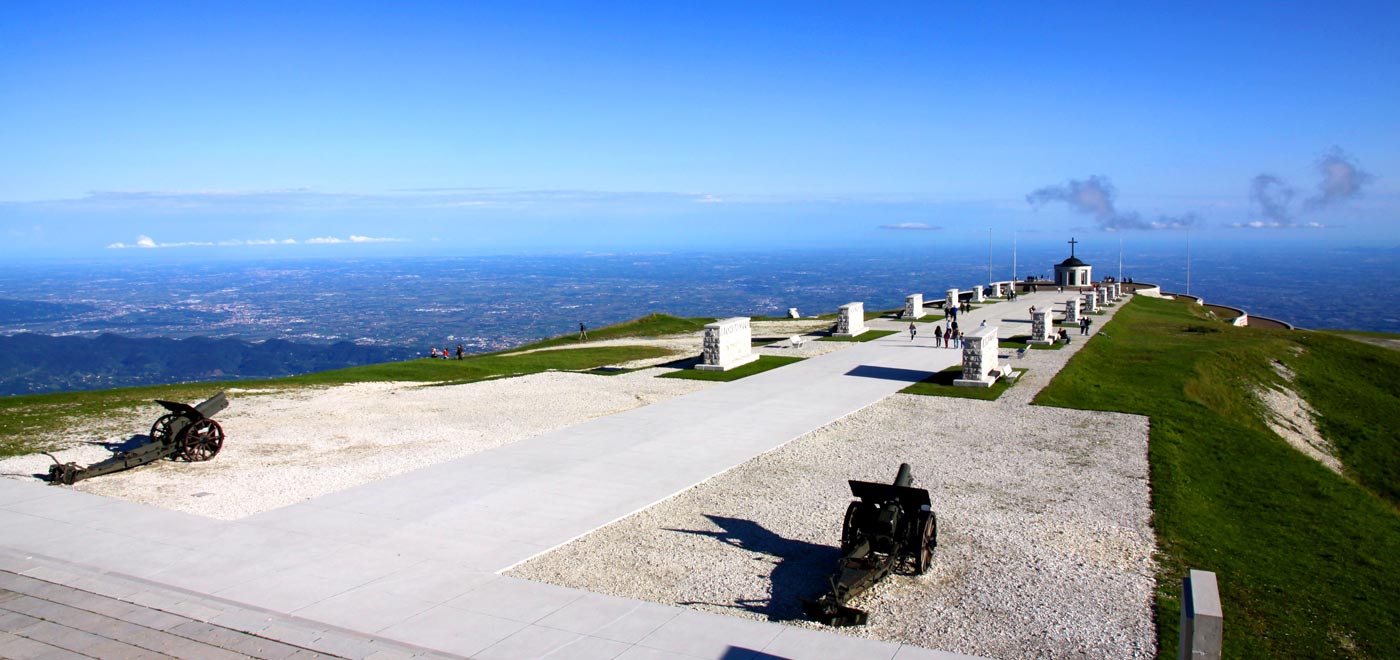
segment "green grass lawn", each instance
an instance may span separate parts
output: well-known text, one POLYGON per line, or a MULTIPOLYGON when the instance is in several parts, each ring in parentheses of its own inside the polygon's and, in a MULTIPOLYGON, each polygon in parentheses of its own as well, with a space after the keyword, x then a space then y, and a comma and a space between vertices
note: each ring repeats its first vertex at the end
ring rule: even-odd
MULTIPOLYGON (((1018 335, 999 340, 999 347, 1006 349, 1015 349, 1030 348, 1034 350, 1059 350, 1064 348, 1064 344, 1057 342, 1047 345, 1030 345, 1029 342, 1031 335, 1028 334, 1024 335, 1018 335)), ((1081 341, 1088 338, 1084 337, 1081 341)))
MULTIPOLYGON (((611 326, 588 330, 588 341, 634 337, 653 337, 703 331, 705 325, 717 321, 712 318, 684 318, 661 314, 652 314, 611 326)), ((579 344, 578 334, 575 332, 540 341, 514 350, 530 349, 579 344)))
MULTIPOLYGON (((961 377, 962 366, 954 366, 933 374, 921 381, 902 389, 901 393, 931 396, 938 396, 985 400, 995 400, 1010 387, 1015 384, 1005 379, 998 379, 991 387, 983 388, 954 386, 953 381, 961 377)), ((1026 371, 1025 369, 1015 369, 1022 377, 1026 371)))
POLYGON ((1156 612, 1161 658, 1176 658, 1180 580, 1189 567, 1217 572, 1225 614, 1224 649, 1233 658, 1392 658, 1400 645, 1400 525, 1396 491, 1400 445, 1400 353, 1316 332, 1237 328, 1208 318, 1195 304, 1137 297, 1110 321, 1111 337, 1088 344, 1035 399, 1037 404, 1141 414, 1151 417, 1149 453, 1153 518, 1160 549, 1156 612), (1291 447, 1267 428, 1252 389, 1279 380, 1271 366, 1276 360, 1294 370, 1298 389, 1320 413, 1322 430, 1337 447, 1348 477, 1340 477, 1291 447))
MULTIPOLYGON (((145 428, 128 428, 129 422, 119 418, 106 422, 99 420, 121 411, 147 410, 152 421, 164 410, 152 402, 155 398, 195 403, 223 389, 236 388, 254 390, 234 395, 235 400, 291 387, 322 386, 371 381, 400 381, 454 384, 554 370, 586 371, 612 364, 674 354, 666 349, 647 346, 589 346, 585 343, 579 348, 545 350, 521 354, 495 353, 470 356, 463 360, 436 360, 428 358, 347 368, 271 380, 206 382, 8 397, 0 398, 0 456, 23 454, 50 448, 63 428, 96 423, 93 432, 108 435, 141 432, 145 428)), ((591 338, 663 335, 703 326, 702 319, 680 319, 663 315, 655 315, 589 333, 591 338)), ((555 338, 526 348, 575 343, 572 338, 555 338)))
POLYGON ((657 377, 726 382, 735 380, 801 361, 806 358, 783 356, 762 355, 759 360, 750 363, 727 371, 704 371, 688 368, 663 374, 657 377))
POLYGON ((855 342, 866 342, 896 334, 902 331, 894 330, 881 330, 869 329, 865 332, 855 337, 847 337, 825 336, 817 338, 818 341, 855 342))

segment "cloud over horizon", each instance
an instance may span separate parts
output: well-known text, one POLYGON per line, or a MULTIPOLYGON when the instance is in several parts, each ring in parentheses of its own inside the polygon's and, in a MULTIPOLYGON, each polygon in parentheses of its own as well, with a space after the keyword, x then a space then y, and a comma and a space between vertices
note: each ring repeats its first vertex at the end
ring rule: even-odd
POLYGON ((1360 196, 1364 187, 1375 179, 1374 175, 1359 168, 1354 158, 1337 146, 1333 146, 1316 161, 1315 166, 1320 176, 1317 194, 1307 198, 1295 209, 1294 201, 1300 191, 1280 177, 1266 173, 1258 174, 1251 180, 1249 197, 1262 219, 1233 224, 1232 227, 1249 229, 1302 227, 1311 228, 1324 228, 1328 226, 1315 221, 1300 222, 1300 216, 1318 212, 1360 196))
POLYGON ((934 231, 944 229, 940 226, 932 225, 926 223, 912 222, 906 222, 904 223, 890 224, 880 225, 879 228, 883 230, 903 230, 926 231, 934 231))
POLYGON ((346 239, 335 237, 321 237, 300 241, 294 238, 280 239, 234 239, 217 241, 157 242, 147 235, 139 235, 134 243, 115 242, 105 246, 109 249, 146 249, 200 247, 236 247, 251 246, 343 244, 366 243, 389 243, 408 242, 410 239, 396 238, 382 238, 353 235, 346 239))
POLYGON ((1162 215, 1150 220, 1143 218, 1140 213, 1120 210, 1115 205, 1117 191, 1106 176, 1093 175, 1084 180, 1071 180, 1063 185, 1042 187, 1027 195, 1026 200, 1036 211, 1051 202, 1064 202, 1075 212, 1094 216, 1098 229, 1106 231, 1133 230, 1158 230, 1183 229, 1200 225, 1200 217, 1193 213, 1176 216, 1162 215))

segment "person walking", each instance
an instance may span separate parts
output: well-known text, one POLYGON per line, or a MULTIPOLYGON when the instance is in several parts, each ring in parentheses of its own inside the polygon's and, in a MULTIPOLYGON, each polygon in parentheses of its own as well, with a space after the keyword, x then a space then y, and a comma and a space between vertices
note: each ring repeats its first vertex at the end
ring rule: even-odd
POLYGON ((586 324, 581 322, 579 325, 579 334, 578 341, 587 340, 587 329, 586 324))
POLYGON ((456 359, 460 360, 464 359, 464 352, 463 345, 459 343, 456 350, 456 359))
POLYGON ((909 326, 910 341, 913 341, 917 333, 917 329, 915 323, 911 322, 909 326))
POLYGON ((936 326, 935 333, 935 347, 941 348, 943 344, 944 334, 943 326, 939 325, 941 326, 936 326))

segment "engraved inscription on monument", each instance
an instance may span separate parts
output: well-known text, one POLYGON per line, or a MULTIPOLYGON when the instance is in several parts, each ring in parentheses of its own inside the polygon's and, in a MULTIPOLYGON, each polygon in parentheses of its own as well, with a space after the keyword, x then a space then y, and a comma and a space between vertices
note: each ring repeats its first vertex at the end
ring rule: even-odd
POLYGON ((1004 372, 998 361, 999 342, 997 326, 984 326, 965 334, 963 339, 962 370, 962 377, 954 380, 954 386, 975 387, 990 387, 1004 372))
POLYGON ((838 337, 853 337, 864 333, 867 329, 864 322, 863 302, 852 302, 840 307, 836 329, 832 334, 838 337))
POLYGON ((760 355, 752 352, 752 337, 749 317, 733 317, 705 325, 701 362, 695 366, 696 370, 717 371, 725 371, 758 360, 760 355))

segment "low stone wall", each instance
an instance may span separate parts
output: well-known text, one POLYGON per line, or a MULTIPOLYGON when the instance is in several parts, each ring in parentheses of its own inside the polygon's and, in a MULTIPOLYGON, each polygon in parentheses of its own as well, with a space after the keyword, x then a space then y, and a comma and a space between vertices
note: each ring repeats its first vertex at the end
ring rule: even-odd
POLYGON ((1248 324, 1248 315, 1244 310, 1237 308, 1222 305, 1202 303, 1205 308, 1222 320, 1229 322, 1233 325, 1243 327, 1248 324))
POLYGON ((1287 322, 1275 319, 1255 315, 1247 318, 1246 326, 1260 328, 1294 330, 1298 328, 1287 322))

